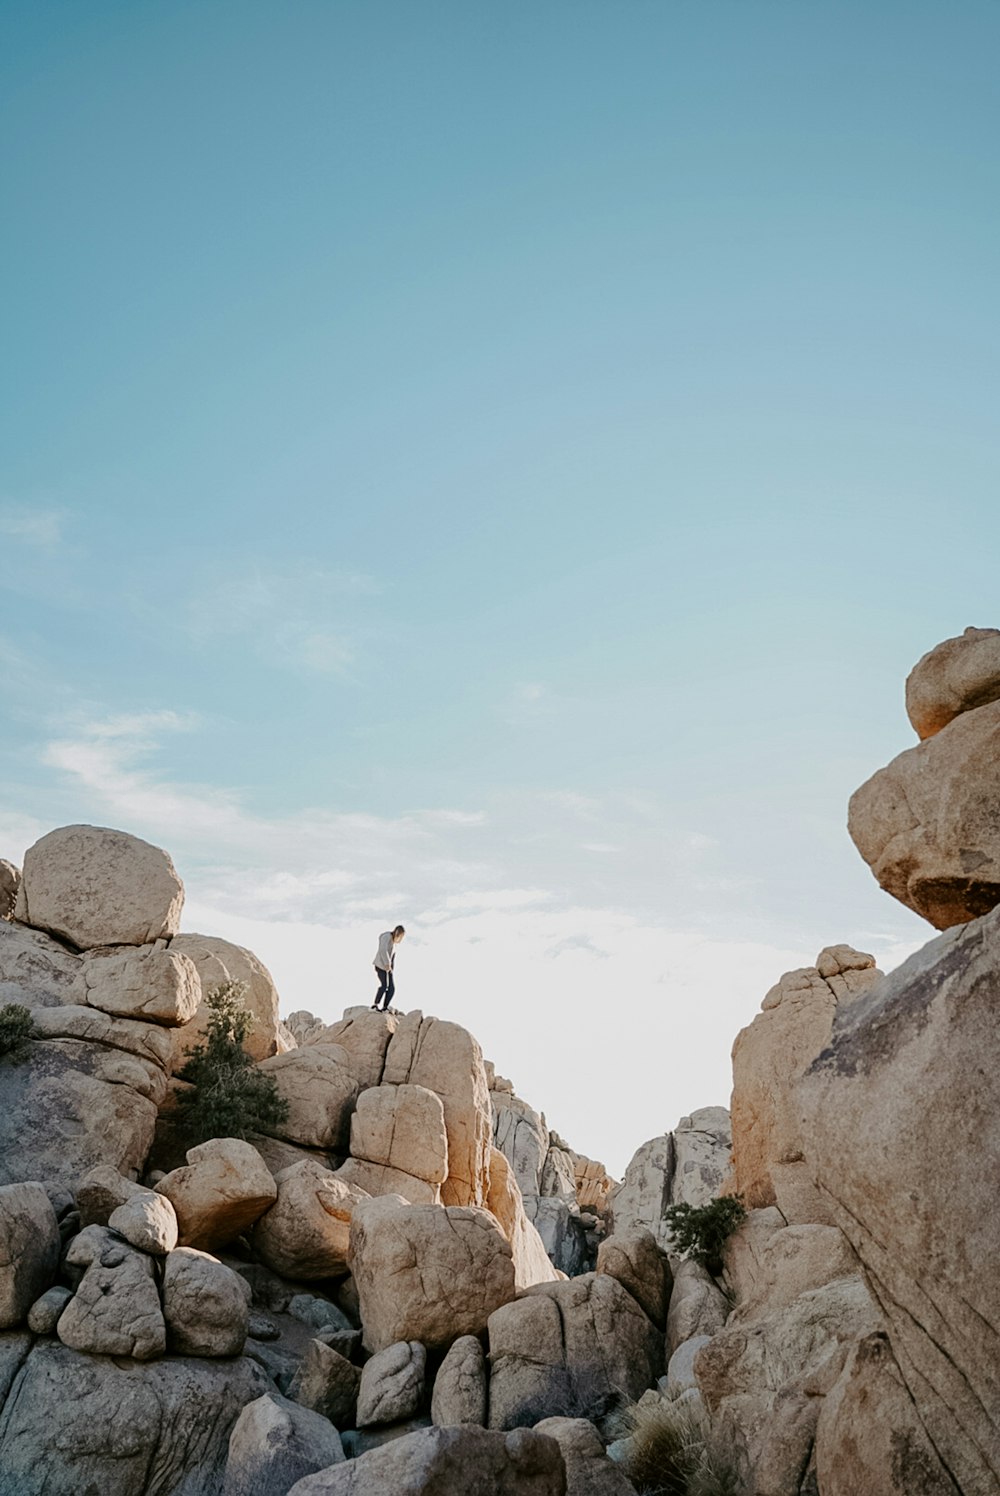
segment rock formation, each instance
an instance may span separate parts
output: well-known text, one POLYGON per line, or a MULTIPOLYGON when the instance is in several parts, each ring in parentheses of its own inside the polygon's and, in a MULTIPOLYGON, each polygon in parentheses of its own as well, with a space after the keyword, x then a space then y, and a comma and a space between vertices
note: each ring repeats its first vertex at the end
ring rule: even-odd
POLYGON ((669 1251, 673 1243, 663 1215, 670 1206, 684 1202, 701 1207, 719 1194, 731 1166, 731 1134, 729 1113, 723 1107, 707 1107, 680 1119, 675 1130, 648 1141, 639 1148, 627 1168, 623 1182, 610 1192, 610 1208, 616 1233, 639 1227, 648 1228, 663 1251, 669 1251))

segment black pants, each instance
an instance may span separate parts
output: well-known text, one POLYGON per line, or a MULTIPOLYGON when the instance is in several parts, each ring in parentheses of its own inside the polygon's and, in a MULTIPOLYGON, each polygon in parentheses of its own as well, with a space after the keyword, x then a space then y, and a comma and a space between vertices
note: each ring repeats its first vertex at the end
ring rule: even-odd
POLYGON ((379 988, 375 996, 374 1007, 378 1008, 381 998, 385 998, 383 1010, 390 1008, 394 993, 394 980, 392 971, 386 971, 376 967, 376 974, 379 981, 379 988))

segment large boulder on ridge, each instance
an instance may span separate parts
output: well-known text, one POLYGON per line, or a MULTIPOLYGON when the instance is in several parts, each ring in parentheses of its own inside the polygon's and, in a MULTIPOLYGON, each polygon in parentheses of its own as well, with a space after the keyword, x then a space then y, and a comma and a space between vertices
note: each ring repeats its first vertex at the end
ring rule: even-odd
POLYGON ((911 723, 921 740, 931 737, 960 714, 1000 699, 1000 630, 992 628, 980 629, 969 627, 960 636, 943 641, 923 656, 910 673, 906 682, 906 710, 911 723))
POLYGON ((17 920, 47 931, 82 949, 108 945, 137 945, 177 934, 184 900, 183 885, 167 852, 125 832, 85 824, 59 828, 45 835, 26 852, 15 909, 17 920))
MULTIPOLYGON (((923 1427, 962 1492, 1000 1491, 1000 1400, 996 1373, 1000 1360, 1000 1215, 993 1206, 990 1180, 1000 1153, 1000 1029, 997 1022, 997 994, 1000 989, 1000 915, 1000 910, 937 937, 835 1017, 832 1039, 799 1085, 805 1148, 831 1215, 858 1254, 883 1306, 891 1351, 923 1427)), ((974 714, 968 712, 931 739, 932 746, 974 714)))

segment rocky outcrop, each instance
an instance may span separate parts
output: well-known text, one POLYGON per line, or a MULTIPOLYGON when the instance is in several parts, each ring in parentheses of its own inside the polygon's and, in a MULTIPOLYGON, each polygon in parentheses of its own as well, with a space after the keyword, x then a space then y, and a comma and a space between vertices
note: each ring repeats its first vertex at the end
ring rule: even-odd
POLYGON ((94 1007, 114 1016, 145 1020, 173 1027, 189 1024, 194 1017, 202 998, 201 980, 194 963, 187 957, 167 949, 165 943, 159 942, 139 947, 102 949, 87 952, 82 959, 74 986, 74 1001, 94 1007))
POLYGON ((279 1094, 288 1104, 287 1118, 273 1130, 284 1140, 307 1147, 347 1152, 350 1122, 358 1094, 358 1085, 349 1053, 339 1045, 321 1044, 295 1050, 263 1060, 260 1069, 274 1080, 279 1094))
POLYGON ((12 919, 21 878, 20 869, 15 865, 6 859, 0 857, 0 920, 8 920, 12 919))
POLYGON ((482 1333, 492 1312, 513 1298, 515 1290, 511 1247, 488 1210, 465 1207, 409 1206, 400 1197, 390 1196, 358 1202, 352 1216, 349 1260, 358 1293, 366 1348, 373 1353, 399 1341, 419 1341, 429 1348, 445 1348, 461 1335, 482 1333))
POLYGON ((183 885, 167 853, 132 835, 106 828, 80 825, 59 828, 44 836, 26 851, 14 916, 23 923, 48 932, 81 949, 118 945, 138 945, 177 934, 184 897, 183 885))
POLYGON ((632 1158, 621 1184, 610 1192, 610 1208, 616 1234, 636 1228, 648 1229, 664 1252, 672 1249, 672 1238, 664 1217, 668 1207, 682 1202, 701 1207, 719 1194, 730 1169, 731 1136, 729 1114, 724 1107, 706 1107, 680 1119, 676 1129, 644 1143, 632 1158))
POLYGON ((643 1227, 623 1231, 602 1242, 598 1250, 596 1271, 616 1278, 638 1303, 652 1322, 662 1329, 665 1324, 669 1291, 668 1269, 651 1232, 643 1227))
POLYGON ((14 1003, 33 1008, 57 1006, 76 1002, 75 987, 81 967, 81 957, 45 933, 5 919, 0 924, 0 1005, 14 1003))
POLYGON ((354 1070, 362 1090, 382 1085, 388 1047, 400 1021, 396 1015, 365 1008, 354 1007, 346 1010, 341 1020, 328 1026, 323 1025, 317 1020, 307 1039, 300 1039, 300 1043, 332 1043, 344 1048, 351 1056, 354 1070))
MULTIPOLYGON (((280 1034, 278 994, 271 973, 253 952, 219 937, 196 934, 180 934, 170 941, 169 952, 189 958, 196 968, 204 996, 226 982, 243 983, 245 988, 244 1004, 251 1016, 250 1030, 244 1048, 256 1061, 285 1052, 289 1042, 280 1034)), ((188 1051, 204 1037, 209 1013, 207 1005, 202 1000, 191 1023, 175 1037, 173 1066, 175 1070, 180 1068, 188 1051)))
POLYGON ((837 1007, 851 1004, 880 978, 873 957, 841 944, 821 950, 815 966, 786 973, 764 997, 758 1017, 738 1034, 732 1048, 733 1088, 731 1107, 735 1186, 750 1209, 777 1204, 788 1222, 820 1222, 826 1219, 824 1204, 815 1192, 805 1150, 795 1084, 829 1041, 837 1007))
POLYGON ((333 1174, 319 1162, 306 1160, 278 1173, 275 1177, 277 1200, 257 1223, 252 1239, 255 1250, 270 1268, 288 1278, 310 1281, 342 1275, 347 1272, 352 1216, 359 1204, 368 1198, 364 1193, 333 1174))
POLYGON ((89 1226, 72 1240, 64 1259, 69 1268, 83 1269, 73 1297, 56 1324, 58 1337, 66 1347, 94 1355, 122 1356, 144 1361, 163 1355, 166 1347, 166 1330, 151 1257, 117 1239, 107 1227, 89 1226))
POLYGON ((558 1274, 546 1252, 545 1246, 535 1226, 528 1220, 521 1195, 506 1158, 495 1147, 491 1152, 489 1195, 487 1199, 488 1209, 498 1221, 511 1247, 516 1286, 518 1290, 536 1283, 555 1280, 558 1274))
POLYGON ((231 1242, 254 1224, 276 1202, 278 1191, 276 1183, 256 1149, 241 1139, 226 1138, 212 1140, 187 1150, 186 1165, 168 1174, 157 1183, 155 1191, 170 1201, 176 1213, 179 1230, 179 1245, 212 1251, 231 1242))
POLYGON ((969 628, 962 635, 942 642, 923 656, 907 677, 905 693, 907 716, 922 742, 937 733, 959 715, 1000 699, 1000 630, 969 628))
MULTIPOLYGON (((1000 1411, 995 1374, 1000 1358, 1000 1221, 984 1192, 990 1162, 1000 1157, 1000 1056, 997 1051, 996 995, 1000 984, 1000 910, 938 937, 835 1017, 832 1038, 799 1087, 806 1150, 830 1214, 856 1251, 881 1307, 892 1356, 922 1429, 962 1492, 1000 1491, 1000 1411)), ((859 1427, 860 1388, 876 1373, 869 1367, 854 1390, 844 1426, 859 1427)), ((930 741, 938 742, 965 718, 959 718, 930 741)), ((892 1368, 877 1374, 880 1384, 896 1377, 892 1368)))
POLYGON ((55 1281, 61 1246, 57 1218, 51 1202, 42 1185, 32 1182, 0 1186, 0 1331, 23 1323, 32 1305, 55 1281))
POLYGON ((347 1463, 299 1481, 287 1496, 385 1496, 389 1492, 410 1496, 419 1493, 463 1493, 489 1492, 491 1496, 566 1496, 564 1464, 557 1442, 528 1429, 506 1434, 468 1427, 452 1428, 429 1428, 405 1436, 347 1463))

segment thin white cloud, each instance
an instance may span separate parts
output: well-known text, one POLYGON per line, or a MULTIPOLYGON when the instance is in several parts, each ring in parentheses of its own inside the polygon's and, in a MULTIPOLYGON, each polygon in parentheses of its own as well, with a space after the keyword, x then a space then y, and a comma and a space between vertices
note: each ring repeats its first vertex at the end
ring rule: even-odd
POLYGON ((62 511, 31 505, 0 505, 0 533, 30 546, 46 549, 56 546, 61 541, 64 515, 62 511))

